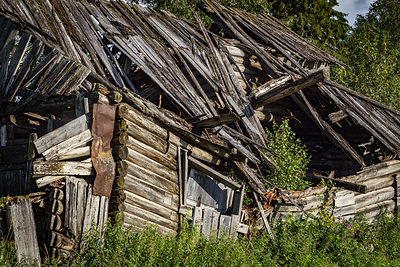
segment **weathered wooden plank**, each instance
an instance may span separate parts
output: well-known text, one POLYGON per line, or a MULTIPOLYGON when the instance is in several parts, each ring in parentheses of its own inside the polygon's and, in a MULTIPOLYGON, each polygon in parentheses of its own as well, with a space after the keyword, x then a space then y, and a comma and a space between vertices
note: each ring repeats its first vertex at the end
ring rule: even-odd
POLYGON ((94 174, 93 165, 91 162, 81 162, 65 161, 61 162, 51 161, 47 162, 35 161, 33 164, 33 175, 49 175, 47 176, 55 175, 59 176, 60 175, 70 175, 85 176, 94 174))
POLYGON ((195 202, 200 199, 202 204, 218 209, 218 212, 225 213, 228 208, 228 201, 229 195, 231 191, 228 187, 210 178, 210 177, 203 173, 194 169, 190 169, 189 178, 187 182, 187 199, 190 199, 195 202))
POLYGON ((218 238, 220 238, 224 236, 228 236, 230 234, 231 222, 231 216, 225 215, 221 215, 220 218, 219 225, 218 238))
POLYGON ((81 254, 86 248, 86 241, 87 235, 91 228, 93 220, 92 217, 92 207, 91 209, 92 201, 92 185, 88 183, 87 190, 87 196, 85 208, 84 218, 82 228, 82 239, 80 249, 81 254))
POLYGON ((124 226, 125 230, 128 227, 135 226, 139 231, 145 228, 150 225, 154 225, 157 227, 157 231, 161 233, 171 234, 175 236, 177 234, 176 230, 171 229, 158 224, 153 224, 146 220, 134 215, 124 211, 123 216, 124 226))
POLYGON ((86 130, 90 129, 90 126, 92 114, 88 113, 80 117, 49 133, 41 137, 34 142, 36 148, 39 154, 41 154, 45 151, 62 142, 86 130))
POLYGON ((267 231, 271 238, 272 239, 274 239, 274 237, 271 229, 267 218, 264 211, 262 204, 257 193, 253 191, 253 193, 257 206, 260 211, 264 225, 267 231))
POLYGON ((237 215, 232 214, 231 217, 231 221, 230 236, 236 238, 237 236, 238 225, 240 220, 240 217, 237 215))
POLYGON ((291 80, 291 77, 289 76, 283 76, 277 79, 273 79, 256 88, 254 91, 256 98, 258 98, 265 93, 272 90, 285 84, 286 82, 291 80))
POLYGON ((366 168, 362 171, 355 175, 346 177, 341 180, 344 180, 349 182, 358 183, 362 183, 370 179, 376 178, 387 175, 393 174, 400 171, 400 161, 398 160, 393 160, 391 161, 390 161, 371 166, 366 168))
POLYGON ((233 201, 232 210, 231 214, 240 216, 239 217, 240 219, 241 215, 241 214, 243 202, 245 189, 245 185, 243 184, 240 190, 236 190, 234 193, 233 201))
POLYGON ((211 227, 210 236, 217 237, 218 232, 219 220, 220 216, 220 212, 216 211, 213 211, 212 218, 212 222, 211 227))
POLYGON ((63 155, 80 146, 83 145, 88 142, 92 139, 92 135, 90 130, 88 129, 54 146, 47 150, 42 153, 46 160, 52 160, 63 155))
POLYGON ((81 179, 77 179, 77 198, 76 203, 77 207, 76 208, 76 231, 77 235, 76 236, 77 240, 81 239, 83 227, 85 211, 85 205, 87 201, 87 188, 88 184, 85 180, 81 179))
POLYGON ((24 259, 27 264, 32 264, 36 263, 40 264, 40 257, 36 231, 35 223, 31 201, 27 198, 23 198, 12 204, 7 209, 7 217, 10 224, 10 228, 13 233, 14 240, 15 244, 15 248, 17 256, 17 261, 21 263, 24 259))
POLYGON ((188 158, 189 162, 189 166, 198 170, 208 175, 219 182, 234 190, 240 189, 241 187, 240 185, 227 177, 221 174, 204 164, 190 156, 188 158))
POLYGON ((193 210, 193 214, 192 223, 193 227, 198 227, 199 231, 200 229, 202 224, 203 212, 204 209, 200 207, 195 207, 193 210))
POLYGON ((252 103, 253 108, 256 109, 267 104, 271 103, 288 96, 294 93, 309 87, 323 81, 328 75, 327 70, 323 69, 304 77, 289 84, 280 86, 265 92, 261 95, 254 101, 252 103))
POLYGON ((202 229, 202 234, 204 234, 207 239, 209 238, 211 229, 213 212, 214 210, 206 208, 204 210, 203 220, 202 229))

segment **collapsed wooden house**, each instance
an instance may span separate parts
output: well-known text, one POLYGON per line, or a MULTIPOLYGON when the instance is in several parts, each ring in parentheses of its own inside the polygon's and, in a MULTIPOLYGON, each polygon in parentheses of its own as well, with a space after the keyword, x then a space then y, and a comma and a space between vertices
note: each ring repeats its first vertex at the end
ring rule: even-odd
POLYGON ((397 174, 400 170, 398 151, 400 147, 400 112, 392 109, 331 81, 329 77, 329 64, 343 64, 298 36, 272 17, 265 14, 255 15, 222 6, 211 0, 205 1, 198 7, 216 23, 206 30, 195 14, 195 21, 181 20, 167 12, 160 14, 149 8, 119 1, 25 0, 0 0, 0 24, 3 28, 0 38, 0 92, 1 140, 0 167, 1 195, 14 197, 7 211, 20 257, 40 260, 38 243, 50 247, 53 254, 63 258, 73 250, 85 251, 84 234, 90 230, 93 222, 102 230, 109 216, 121 211, 124 228, 134 225, 139 231, 151 222, 161 231, 176 234, 183 217, 189 216, 205 235, 247 233, 246 215, 242 210, 244 187, 239 181, 249 182, 264 224, 268 230, 268 219, 284 219, 290 212, 299 217, 309 216, 320 202, 324 187, 318 187, 299 192, 279 191, 280 196, 272 210, 264 210, 261 201, 267 200, 265 186, 261 178, 273 165, 264 128, 287 117, 291 118, 291 127, 312 155, 310 167, 313 171, 305 178, 315 183, 329 179, 345 189, 332 191, 325 200, 334 203, 336 217, 349 218, 358 213, 366 213, 369 218, 392 212, 397 204, 397 174), (33 245, 18 236, 17 229, 23 228, 39 241, 33 245), (317 175, 322 171, 331 171, 333 178, 317 175), (234 177, 226 176, 233 170, 234 177), (27 211, 31 215, 22 218, 27 211))

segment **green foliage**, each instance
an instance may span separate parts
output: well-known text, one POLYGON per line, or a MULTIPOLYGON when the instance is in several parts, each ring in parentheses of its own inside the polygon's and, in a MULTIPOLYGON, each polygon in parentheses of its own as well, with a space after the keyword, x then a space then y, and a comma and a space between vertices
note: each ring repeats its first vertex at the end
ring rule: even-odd
MULTIPOLYGON (((176 237, 163 234, 156 227, 150 227, 138 234, 129 230, 123 231, 120 223, 114 224, 108 224, 103 244, 95 231, 90 235, 87 254, 81 255, 75 255, 67 262, 63 264, 50 263, 48 259, 42 266, 175 266, 400 266, 400 221, 398 215, 391 219, 383 218, 373 224, 368 224, 364 221, 359 219, 349 222, 336 219, 322 220, 295 220, 290 218, 285 222, 273 224, 274 240, 265 232, 249 239, 241 238, 235 241, 227 238, 206 240, 197 228, 192 228, 184 224, 181 234, 176 237)), ((15 250, 8 248, 3 241, 0 245, 0 266, 15 266, 15 250)))
POLYGON ((320 46, 324 46, 328 48, 328 50, 341 51, 345 46, 344 41, 350 29, 350 27, 346 18, 347 14, 335 10, 334 7, 339 5, 336 0, 277 0, 273 1, 268 1, 272 3, 270 14, 279 19, 294 31, 316 45, 320 46))
POLYGON ((353 32, 347 39, 346 67, 344 69, 336 67, 332 68, 331 78, 337 82, 389 106, 396 109, 400 109, 400 91, 397 89, 400 87, 399 64, 400 54, 398 50, 390 49, 388 44, 389 40, 389 33, 370 24, 364 17, 358 16, 353 32))
POLYGON ((302 179, 304 176, 307 169, 307 165, 310 161, 310 156, 308 156, 305 146, 302 146, 300 139, 296 138, 295 134, 291 129, 289 125, 289 119, 283 119, 281 126, 273 122, 273 133, 266 129, 267 136, 269 140, 268 148, 278 155, 272 158, 279 168, 273 173, 268 174, 265 178, 267 180, 280 188, 295 190, 302 190, 308 187, 310 183, 302 179))
POLYGON ((395 49, 400 49, 400 44, 399 42, 400 34, 399 30, 400 26, 400 0, 377 0, 370 4, 369 12, 363 17, 367 22, 379 29, 388 32, 388 44, 390 48, 395 49))

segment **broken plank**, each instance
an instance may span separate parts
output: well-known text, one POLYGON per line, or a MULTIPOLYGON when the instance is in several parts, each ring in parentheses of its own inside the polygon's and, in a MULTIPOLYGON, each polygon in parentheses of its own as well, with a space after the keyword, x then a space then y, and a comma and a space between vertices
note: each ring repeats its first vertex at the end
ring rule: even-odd
POLYGON ((40 188, 57 181, 59 181, 65 178, 65 176, 45 176, 40 178, 39 178, 35 180, 37 187, 40 188))
POLYGON ((46 160, 51 160, 61 156, 70 151, 88 142, 92 139, 92 135, 90 130, 88 129, 54 146, 47 150, 42 153, 46 160))

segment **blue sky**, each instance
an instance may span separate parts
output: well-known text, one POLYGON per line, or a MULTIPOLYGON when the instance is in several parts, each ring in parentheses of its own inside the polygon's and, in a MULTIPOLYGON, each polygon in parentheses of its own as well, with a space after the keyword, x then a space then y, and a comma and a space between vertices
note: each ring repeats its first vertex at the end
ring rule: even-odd
POLYGON ((357 14, 363 14, 361 15, 367 14, 370 3, 374 2, 374 0, 338 0, 339 5, 340 6, 333 8, 337 10, 348 14, 347 19, 348 20, 350 25, 353 25, 355 21, 357 14))

